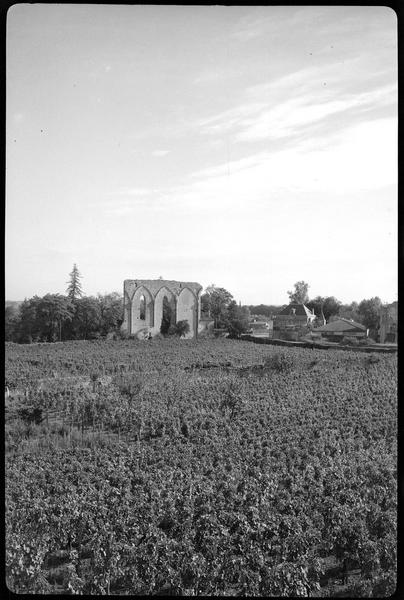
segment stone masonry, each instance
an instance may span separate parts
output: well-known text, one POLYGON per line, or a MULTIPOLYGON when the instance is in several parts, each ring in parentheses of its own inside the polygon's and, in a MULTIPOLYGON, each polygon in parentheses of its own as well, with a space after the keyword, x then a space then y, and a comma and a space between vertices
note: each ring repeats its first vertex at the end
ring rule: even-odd
POLYGON ((200 316, 200 297, 203 288, 198 282, 185 282, 159 279, 155 280, 148 280, 136 279, 124 281, 124 319, 121 329, 129 334, 142 338, 152 337, 159 333, 162 323, 164 298, 172 316, 172 324, 185 320, 189 322, 190 330, 185 338, 197 338, 200 316))

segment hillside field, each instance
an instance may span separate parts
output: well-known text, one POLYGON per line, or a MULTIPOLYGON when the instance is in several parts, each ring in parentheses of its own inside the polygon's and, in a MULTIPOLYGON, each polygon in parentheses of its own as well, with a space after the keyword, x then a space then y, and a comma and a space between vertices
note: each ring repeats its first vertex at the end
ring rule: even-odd
POLYGON ((397 429, 397 355, 268 346, 233 340, 154 340, 146 341, 104 341, 22 345, 6 344, 6 384, 10 392, 5 408, 6 538, 7 587, 17 593, 44 593, 299 596, 389 596, 396 587, 397 429))

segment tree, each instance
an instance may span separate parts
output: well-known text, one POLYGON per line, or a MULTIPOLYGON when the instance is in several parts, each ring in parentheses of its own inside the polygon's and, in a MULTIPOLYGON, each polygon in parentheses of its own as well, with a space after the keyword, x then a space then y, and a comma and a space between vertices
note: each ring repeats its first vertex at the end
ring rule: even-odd
POLYGON ((268 318, 271 318, 273 314, 275 314, 280 311, 281 307, 277 305, 267 305, 261 304, 259 305, 250 305, 247 307, 249 310, 251 315, 260 315, 264 316, 268 318))
POLYGON ((317 296, 316 298, 307 302, 307 307, 314 311, 317 316, 322 316, 327 323, 331 316, 339 314, 341 304, 342 303, 332 296, 330 297, 325 297, 317 296))
POLYGON ((62 339, 62 328, 64 323, 72 320, 74 313, 74 308, 69 297, 64 296, 60 294, 47 294, 38 301, 36 308, 36 321, 41 333, 41 338, 45 341, 52 342, 62 339))
POLYGON ((174 310, 166 296, 164 296, 162 306, 162 319, 161 323, 160 332, 163 336, 170 333, 170 328, 175 325, 175 310, 174 310))
POLYGON ((171 327, 169 331, 171 330, 173 334, 178 336, 179 337, 185 337, 185 336, 190 330, 190 326, 188 321, 186 320, 181 320, 171 327))
POLYGON ((201 310, 210 317, 214 319, 214 328, 226 326, 226 312, 229 305, 233 298, 233 296, 226 289, 217 287, 213 284, 206 288, 205 292, 201 298, 201 310))
POLYGON ((343 317, 348 319, 352 319, 354 321, 358 321, 362 320, 358 312, 358 304, 355 300, 350 304, 341 304, 339 312, 339 314, 343 317))
POLYGON ((19 343, 30 343, 38 341, 41 335, 41 328, 37 316, 37 311, 41 298, 37 296, 35 296, 29 299, 25 299, 20 306, 19 311, 19 322, 17 330, 17 338, 19 343))
POLYGON ((87 339, 93 337, 100 333, 101 318, 100 304, 97 298, 93 297, 84 297, 76 300, 74 317, 72 323, 72 330, 77 340, 78 339, 87 339))
POLYGON ((82 297, 83 294, 80 279, 81 279, 81 275, 78 269, 76 264, 74 264, 72 272, 69 275, 70 279, 68 283, 67 292, 68 297, 74 302, 77 298, 82 297))
POLYGON ((100 331, 102 335, 106 335, 108 333, 117 329, 121 325, 123 316, 123 304, 122 295, 117 292, 111 292, 113 293, 102 295, 98 293, 97 299, 100 306, 100 331))
POLYGON ((243 333, 247 331, 249 324, 250 313, 247 307, 242 307, 237 305, 236 301, 232 300, 229 305, 227 309, 226 321, 226 325, 229 333, 231 337, 239 337, 243 333))
POLYGON ((294 291, 288 291, 289 299, 291 303, 301 303, 305 304, 309 300, 308 293, 309 284, 303 281, 299 281, 294 284, 294 291))
POLYGON ((379 297, 374 297, 370 299, 365 299, 360 302, 358 308, 358 314, 360 315, 361 321, 366 327, 373 330, 377 330, 379 326, 379 316, 380 310, 382 303, 379 297))
POLYGON ((17 331, 19 323, 19 311, 15 305, 9 305, 5 307, 5 341, 15 341, 16 339, 17 331))

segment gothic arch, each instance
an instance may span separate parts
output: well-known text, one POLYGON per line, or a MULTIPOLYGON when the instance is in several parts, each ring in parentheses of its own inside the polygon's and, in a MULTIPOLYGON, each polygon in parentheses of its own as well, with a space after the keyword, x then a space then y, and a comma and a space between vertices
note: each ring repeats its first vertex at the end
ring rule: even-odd
POLYGON ((140 285, 133 293, 131 305, 131 333, 133 334, 140 329, 147 327, 152 328, 154 325, 154 301, 151 293, 146 286, 140 285), (145 317, 143 320, 140 315, 142 298, 144 298, 145 304, 145 317))
POLYGON ((177 322, 184 320, 188 322, 190 329, 189 333, 185 337, 191 338, 195 336, 195 332, 197 328, 198 308, 198 299, 194 292, 189 287, 183 286, 179 294, 177 301, 177 322))
POLYGON ((197 337, 200 317, 200 295, 203 287, 197 282, 186 282, 170 280, 126 279, 124 283, 124 320, 122 324, 122 330, 133 335, 142 333, 153 336, 159 333, 162 322, 164 298, 166 298, 165 323, 170 322, 174 324, 180 320, 187 320, 190 325, 190 331, 187 337, 197 337), (141 314, 142 296, 144 299, 145 309, 145 315, 141 314))
POLYGON ((155 296, 154 307, 154 319, 155 325, 160 332, 160 329, 163 317, 163 308, 164 298, 167 298, 168 304, 171 310, 172 314, 172 322, 176 323, 176 318, 177 302, 175 294, 166 286, 162 285, 157 292, 155 296))

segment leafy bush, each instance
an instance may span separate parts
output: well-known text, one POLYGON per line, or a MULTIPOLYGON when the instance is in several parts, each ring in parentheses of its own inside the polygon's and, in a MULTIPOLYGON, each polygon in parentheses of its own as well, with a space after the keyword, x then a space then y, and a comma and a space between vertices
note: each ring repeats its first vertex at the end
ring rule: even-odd
POLYGON ((264 368, 268 369, 272 369, 278 372, 282 373, 291 371, 295 365, 295 361, 293 355, 282 352, 280 353, 272 354, 265 358, 264 363, 264 368))
POLYGON ((190 330, 190 326, 188 321, 186 320, 181 320, 176 323, 176 331, 178 336, 181 337, 185 336, 190 330))
POLYGON ((168 334, 169 336, 173 336, 184 337, 190 330, 190 326, 188 321, 186 320, 180 320, 175 324, 170 326, 168 330, 168 334))

